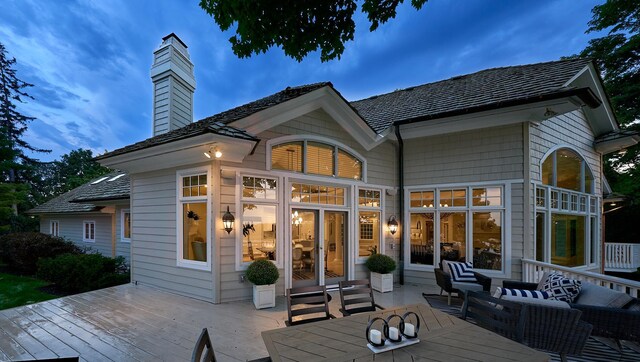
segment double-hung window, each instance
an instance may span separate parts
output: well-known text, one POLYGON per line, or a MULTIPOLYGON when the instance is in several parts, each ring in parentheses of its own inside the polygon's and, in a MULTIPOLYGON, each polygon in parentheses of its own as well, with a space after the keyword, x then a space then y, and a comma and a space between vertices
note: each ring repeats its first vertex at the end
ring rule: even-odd
POLYGON ((177 239, 177 265, 196 269, 211 270, 210 210, 210 196, 209 187, 210 173, 208 166, 195 169, 178 171, 177 176, 178 195, 177 210, 177 222, 178 226, 177 239))
POLYGON ((50 223, 50 235, 55 236, 59 236, 59 221, 55 220, 51 220, 50 223))
POLYGON ((96 233, 95 225, 95 221, 83 221, 83 241, 86 242, 95 242, 95 231, 96 233))
POLYGON ((367 189, 362 188, 358 190, 358 221, 359 225, 358 232, 358 238, 357 257, 363 259, 373 254, 381 252, 381 201, 382 194, 380 190, 367 189))
POLYGON ((241 217, 242 241, 239 246, 240 265, 247 264, 254 260, 265 259, 278 263, 277 227, 278 221, 278 179, 269 177, 246 175, 241 175, 241 193, 242 213, 241 217))

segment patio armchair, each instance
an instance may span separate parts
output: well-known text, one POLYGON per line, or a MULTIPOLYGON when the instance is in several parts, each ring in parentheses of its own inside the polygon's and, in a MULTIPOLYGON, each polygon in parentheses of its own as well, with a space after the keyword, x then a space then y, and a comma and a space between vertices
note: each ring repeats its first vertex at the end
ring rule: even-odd
POLYGON ((492 297, 489 293, 481 292, 466 291, 464 303, 462 309, 462 319, 466 321, 469 317, 479 326, 513 340, 521 343, 524 339, 525 315, 524 310, 525 306, 520 303, 504 300, 492 297))
POLYGON ((448 293, 448 305, 451 305, 451 294, 455 292, 459 296, 467 290, 474 291, 480 291, 489 292, 491 287, 491 278, 483 275, 477 272, 474 272, 477 282, 457 282, 452 280, 449 270, 443 270, 443 264, 439 263, 439 268, 434 269, 437 285, 441 288, 440 295, 443 291, 448 293))
MULTIPOLYGON (((610 307, 589 305, 580 303, 580 294, 573 303, 568 304, 571 308, 582 311, 581 320, 594 326, 593 327, 592 335, 595 336, 614 339, 620 348, 620 340, 627 340, 640 342, 640 311, 622 308, 614 308, 610 307)), ((530 283, 526 282, 505 280, 503 283, 503 288, 517 289, 536 290, 539 283, 530 283)), ((633 298, 632 302, 628 304, 635 308, 640 304, 637 298, 633 298)))
POLYGON ((289 288, 287 294, 287 306, 288 318, 285 322, 285 326, 290 326, 335 318, 329 311, 328 296, 325 286, 311 286, 307 287, 289 288), (298 319, 294 320, 294 317, 303 317, 303 319, 298 319))
POLYGON ((340 281, 339 286, 341 305, 340 312, 345 316, 349 316, 353 314, 367 312, 372 312, 377 309, 385 309, 376 303, 375 302, 373 292, 369 280, 363 280, 340 281))
POLYGON ((215 355, 208 332, 207 328, 205 327, 198 338, 192 355, 191 362, 215 362, 216 360, 215 355))

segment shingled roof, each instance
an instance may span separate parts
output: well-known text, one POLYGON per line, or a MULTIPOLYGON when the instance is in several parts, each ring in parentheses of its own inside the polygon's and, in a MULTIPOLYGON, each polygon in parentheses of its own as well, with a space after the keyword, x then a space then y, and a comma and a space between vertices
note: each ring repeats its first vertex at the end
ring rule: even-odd
POLYGON ((249 116, 253 114, 276 105, 298 97, 320 88, 332 84, 328 82, 324 82, 294 87, 288 87, 281 91, 271 95, 217 114, 200 120, 186 126, 145 140, 104 154, 95 158, 98 160, 166 143, 207 133, 213 133, 239 139, 258 141, 256 137, 240 129, 228 126, 229 123, 249 116))
POLYGON ((395 123, 415 119, 432 119, 459 113, 470 113, 475 110, 492 106, 498 107, 513 103, 530 101, 569 90, 562 86, 592 61, 579 58, 533 64, 489 69, 466 75, 458 76, 445 80, 404 89, 351 102, 351 104, 363 118, 378 134, 395 123))
POLYGON ((98 211, 103 208, 90 202, 130 199, 130 180, 129 175, 118 170, 95 179, 85 184, 65 193, 26 212, 32 214, 67 213, 78 213, 98 211))

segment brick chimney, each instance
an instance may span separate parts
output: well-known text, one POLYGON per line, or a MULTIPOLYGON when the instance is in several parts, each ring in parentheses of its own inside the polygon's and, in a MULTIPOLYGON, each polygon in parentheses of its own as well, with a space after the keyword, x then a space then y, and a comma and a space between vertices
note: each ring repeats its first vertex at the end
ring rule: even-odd
POLYGON ((193 69, 193 64, 190 59, 186 44, 175 34, 171 33, 163 38, 160 46, 154 53, 154 60, 151 70, 151 77, 153 84, 153 137, 188 125, 193 121, 193 96, 196 85, 193 69))

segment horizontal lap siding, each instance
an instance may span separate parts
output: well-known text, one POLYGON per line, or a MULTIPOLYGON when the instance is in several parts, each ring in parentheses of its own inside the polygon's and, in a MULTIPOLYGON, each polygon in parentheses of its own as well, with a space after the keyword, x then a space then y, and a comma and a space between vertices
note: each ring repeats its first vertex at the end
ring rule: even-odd
POLYGON ((89 252, 96 252, 108 257, 112 257, 111 224, 111 214, 81 214, 83 215, 45 216, 40 216, 41 232, 48 234, 50 233, 50 220, 57 220, 59 223, 59 236, 71 241, 80 247, 89 249, 89 252), (95 242, 83 242, 83 221, 95 221, 95 242))
MULTIPOLYGON (((132 281, 150 285, 173 292, 209 301, 213 300, 213 291, 212 272, 177 267, 176 240, 176 169, 170 169, 156 172, 132 175, 131 209, 132 213, 132 246, 131 250, 132 272, 132 281)), ((211 239, 215 243, 215 236, 211 239)))
POLYGON ((533 181, 541 181, 541 167, 542 159, 549 150, 558 145, 569 145, 578 150, 585 159, 593 173, 595 186, 595 195, 601 195, 601 176, 602 172, 601 155, 593 149, 594 135, 581 109, 575 111, 563 114, 542 122, 538 126, 532 125, 530 129, 531 157, 531 177, 533 181))
MULTIPOLYGON (((499 183, 505 180, 521 180, 524 176, 523 124, 503 126, 422 138, 405 140, 404 158, 405 178, 405 186, 420 185, 435 185, 457 183, 473 184, 479 182, 495 181, 499 183)), ((511 256, 506 256, 506 262, 511 264, 511 278, 519 278, 521 272, 520 261, 523 254, 524 192, 522 182, 511 183, 511 213, 504 216, 511 220, 511 256)), ((435 274, 431 271, 405 270, 405 282, 409 283, 431 285, 435 284, 435 274)))
MULTIPOLYGON (((268 140, 289 135, 310 135, 321 136, 341 143, 351 148, 366 158, 368 170, 367 179, 369 184, 392 186, 397 186, 397 157, 396 146, 390 142, 385 142, 368 152, 355 140, 335 121, 323 110, 316 110, 257 135, 261 140, 256 149, 254 154, 247 156, 241 165, 232 163, 223 163, 222 166, 237 167, 262 171, 266 170, 266 145, 268 140)), ((236 240, 234 234, 239 231, 235 230, 229 235, 223 233, 220 246, 220 272, 221 302, 252 298, 252 286, 249 282, 241 283, 239 278, 245 271, 236 271, 236 240)), ((240 210, 236 210, 235 179, 227 178, 221 178, 220 194, 221 210, 226 210, 227 205, 238 220, 240 210)), ((397 208, 393 204, 394 198, 387 195, 387 217, 392 214, 398 214, 397 208)), ((284 270, 280 269, 281 276, 276 285, 276 294, 284 294, 284 270)), ((369 277, 363 265, 357 264, 355 268, 355 278, 369 277)), ((395 256, 397 249, 391 250, 387 247, 386 253, 395 256)), ((393 242, 390 237, 386 242, 393 242)), ((335 179, 327 178, 331 182, 335 179)), ((334 181, 340 182, 339 178, 334 181)), ((285 235, 285 240, 289 237, 285 235)))

